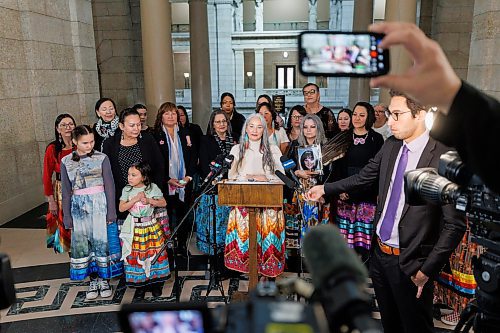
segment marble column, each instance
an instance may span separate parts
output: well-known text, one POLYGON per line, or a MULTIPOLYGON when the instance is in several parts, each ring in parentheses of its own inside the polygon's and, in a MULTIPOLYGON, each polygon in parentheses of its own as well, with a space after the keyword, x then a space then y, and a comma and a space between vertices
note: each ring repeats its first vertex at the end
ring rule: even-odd
MULTIPOLYGON (((385 13, 385 21, 395 21, 416 23, 416 18, 417 0, 407 0, 403 1, 397 0, 386 0, 385 13)), ((404 51, 402 47, 398 46, 399 47, 392 47, 390 51, 390 56, 391 74, 400 74, 406 72, 412 65, 412 61, 408 54, 404 51)), ((387 89, 380 89, 380 102, 387 104, 390 102, 390 97, 387 89)))
MULTIPOLYGON (((368 26, 373 22, 373 0, 365 0, 363 1, 355 1, 354 4, 353 27, 352 31, 366 31, 368 26)), ((358 101, 363 101, 370 102, 370 94, 369 79, 365 78, 351 78, 349 88, 349 106, 353 107, 358 101)))
POLYGON ((169 1, 159 0, 140 0, 141 24, 143 61, 145 92, 146 104, 150 110, 157 110, 161 104, 168 101, 175 102, 174 70, 171 31, 171 6, 169 1))
POLYGON ((263 31, 263 0, 255 0, 255 30, 258 31, 263 31))
POLYGON ((227 91, 234 94, 235 89, 234 66, 234 51, 232 47, 233 5, 233 0, 217 0, 215 3, 215 22, 209 22, 210 25, 215 25, 216 32, 215 37, 214 53, 212 55, 212 59, 216 58, 216 63, 215 65, 217 69, 216 73, 218 81, 217 88, 214 85, 214 89, 218 90, 218 97, 222 93, 227 91))
POLYGON ((482 0, 476 0, 474 5, 473 22, 469 59, 469 68, 467 77, 467 81, 479 89, 500 100, 500 86, 499 82, 500 72, 500 60, 498 56, 500 41, 500 35, 498 19, 500 16, 500 5, 498 1, 482 0))
POLYGON ((263 93, 264 85, 264 50, 262 49, 255 49, 255 83, 256 95, 262 94, 263 93))
MULTIPOLYGON (((330 26, 330 29, 344 31, 352 31, 353 27, 353 22, 354 0, 330 0, 330 15, 335 15, 335 19, 334 23, 330 17, 330 24, 335 24, 334 26, 330 26)), ((334 91, 334 95, 337 103, 341 103, 343 105, 348 105, 349 100, 349 87, 350 79, 341 77, 329 77, 327 81, 328 83, 328 89, 334 91)))
POLYGON ((308 29, 311 30, 317 30, 317 4, 318 0, 310 0, 308 1, 309 7, 309 12, 308 29))
POLYGON ((212 111, 211 104, 211 87, 209 42, 208 33, 207 4, 207 0, 189 0, 189 17, 194 19, 190 19, 190 49, 191 83, 192 108, 193 122, 201 126, 201 128, 206 128, 212 111))

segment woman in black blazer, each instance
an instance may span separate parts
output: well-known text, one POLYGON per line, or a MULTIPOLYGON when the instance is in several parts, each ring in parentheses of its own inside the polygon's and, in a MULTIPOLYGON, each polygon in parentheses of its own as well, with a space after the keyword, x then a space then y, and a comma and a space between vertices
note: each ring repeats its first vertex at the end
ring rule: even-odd
MULTIPOLYGON (((192 187, 192 178, 196 170, 198 157, 196 144, 187 131, 183 129, 179 126, 179 114, 175 104, 169 102, 165 102, 160 106, 155 123, 154 132, 154 136, 157 142, 165 164, 164 182, 162 188, 164 195, 167 200, 167 206, 168 214, 171 219, 171 227, 174 229, 184 216, 188 208, 192 187)), ((179 230, 177 234, 179 253, 187 253, 186 247, 186 243, 192 221, 187 220, 179 230)))
POLYGON ((138 162, 146 162, 151 166, 152 172, 152 181, 159 186, 164 183, 165 164, 159 149, 152 135, 144 132, 141 133, 140 117, 137 111, 131 108, 127 108, 122 111, 119 118, 119 125, 120 129, 116 131, 114 135, 105 140, 103 144, 103 152, 109 157, 116 189, 116 204, 119 220, 124 220, 129 212, 120 213, 118 210, 118 202, 123 189, 128 183, 128 170, 131 165, 138 162))
MULTIPOLYGON (((201 142, 203 149, 200 149, 200 166, 202 179, 205 179, 210 172, 210 168, 213 161, 217 160, 221 161, 223 156, 227 156, 235 142, 231 134, 231 126, 229 118, 225 112, 221 110, 217 110, 211 113, 209 124, 209 129, 207 135, 202 137, 201 142)), ((197 246, 200 251, 209 254, 213 254, 213 228, 212 221, 213 213, 211 207, 212 199, 212 193, 203 195, 197 208, 196 213, 197 246)), ((224 272, 223 256, 227 225, 230 207, 217 205, 218 199, 216 193, 215 196, 216 222, 216 235, 217 253, 220 264, 217 267, 224 272)), ((222 177, 227 178, 227 173, 222 177)))

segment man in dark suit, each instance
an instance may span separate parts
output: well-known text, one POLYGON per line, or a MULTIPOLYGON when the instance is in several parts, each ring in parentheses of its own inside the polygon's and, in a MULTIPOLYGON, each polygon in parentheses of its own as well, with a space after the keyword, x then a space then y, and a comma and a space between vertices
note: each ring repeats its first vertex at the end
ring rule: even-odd
POLYGON ((441 206, 430 204, 419 206, 406 205, 403 187, 404 172, 423 167, 437 167, 440 155, 449 150, 446 146, 430 137, 425 127, 425 108, 403 94, 392 91, 387 121, 394 136, 387 139, 380 151, 358 174, 336 182, 314 187, 307 193, 310 200, 318 200, 322 195, 340 194, 351 190, 365 188, 369 185, 378 183, 378 201, 372 245, 370 271, 380 311, 385 333, 433 332, 432 306, 433 292, 433 279, 438 273, 460 241, 465 231, 465 218, 450 205, 441 206))

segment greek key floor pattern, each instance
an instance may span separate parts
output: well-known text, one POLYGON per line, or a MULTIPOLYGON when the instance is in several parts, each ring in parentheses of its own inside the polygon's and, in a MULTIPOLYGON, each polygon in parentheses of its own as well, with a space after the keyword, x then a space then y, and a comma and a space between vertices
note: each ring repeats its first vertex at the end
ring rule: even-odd
MULTIPOLYGON (((139 301, 135 295, 135 289, 125 287, 124 279, 112 279, 110 283, 113 289, 113 296, 107 299, 98 298, 92 301, 85 300, 86 282, 69 281, 69 261, 67 255, 55 254, 45 247, 45 222, 40 213, 46 209, 41 207, 0 227, 0 252, 8 254, 14 269, 14 277, 17 294, 17 302, 9 308, 0 311, 0 332, 16 333, 21 332, 40 333, 55 332, 83 332, 87 333, 100 332, 121 332, 117 316, 121 304, 141 302, 176 302, 172 278, 164 284, 162 297, 156 298, 147 292, 144 301, 139 301)), ((207 298, 205 297, 209 281, 207 270, 207 257, 199 253, 191 241, 189 261, 185 260, 179 263, 180 301, 205 301, 212 307, 224 304, 222 296, 218 290, 212 290, 207 298)), ((244 292, 248 290, 248 279, 244 276, 240 278, 231 278, 222 282, 224 291, 228 297, 229 302, 236 291, 244 292)), ((446 326, 435 319, 436 332, 450 332, 452 327, 446 326)), ((297 277, 297 273, 285 272, 279 279, 297 277)), ((373 316, 379 318, 375 300, 373 300, 373 316)), ((368 292, 374 297, 372 289, 368 283, 368 292)), ((309 279, 307 274, 301 274, 301 278, 309 279)))

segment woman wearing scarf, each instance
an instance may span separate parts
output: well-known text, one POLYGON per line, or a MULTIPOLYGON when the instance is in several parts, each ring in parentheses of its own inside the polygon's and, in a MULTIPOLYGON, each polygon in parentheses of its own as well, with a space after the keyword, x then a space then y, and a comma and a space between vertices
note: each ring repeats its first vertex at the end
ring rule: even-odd
MULTIPOLYGON (((167 201, 167 208, 172 230, 176 228, 178 224, 184 216, 189 206, 188 200, 190 192, 192 188, 192 178, 196 170, 196 166, 198 158, 197 153, 197 149, 188 132, 179 127, 179 114, 175 104, 169 102, 165 102, 160 106, 155 123, 154 131, 154 135, 159 147, 166 165, 165 180, 162 190, 167 201)), ((178 245, 178 253, 183 254, 187 254, 186 242, 191 228, 192 221, 186 220, 178 231, 177 235, 178 245)))
POLYGON ((104 140, 114 135, 119 126, 119 119, 116 113, 116 106, 114 101, 109 98, 103 97, 97 101, 95 106, 95 110, 98 120, 92 127, 94 133, 95 145, 95 149, 102 152, 103 148, 103 144, 104 140))
MULTIPOLYGON (((212 255, 213 253, 213 214, 211 205, 213 195, 215 201, 216 223, 216 239, 218 260, 221 262, 216 266, 221 269, 224 267, 223 256, 228 218, 231 207, 218 205, 218 195, 211 191, 203 195, 196 210, 195 218, 197 234, 197 247, 201 252, 212 255)), ((209 124, 209 129, 207 135, 201 138, 201 144, 203 148, 200 151, 199 163, 200 161, 201 178, 205 179, 211 170, 212 162, 224 156, 228 156, 232 147, 235 143, 231 133, 230 121, 226 113, 220 109, 213 112, 210 117, 209 124)), ((227 173, 222 176, 227 179, 227 173)))

